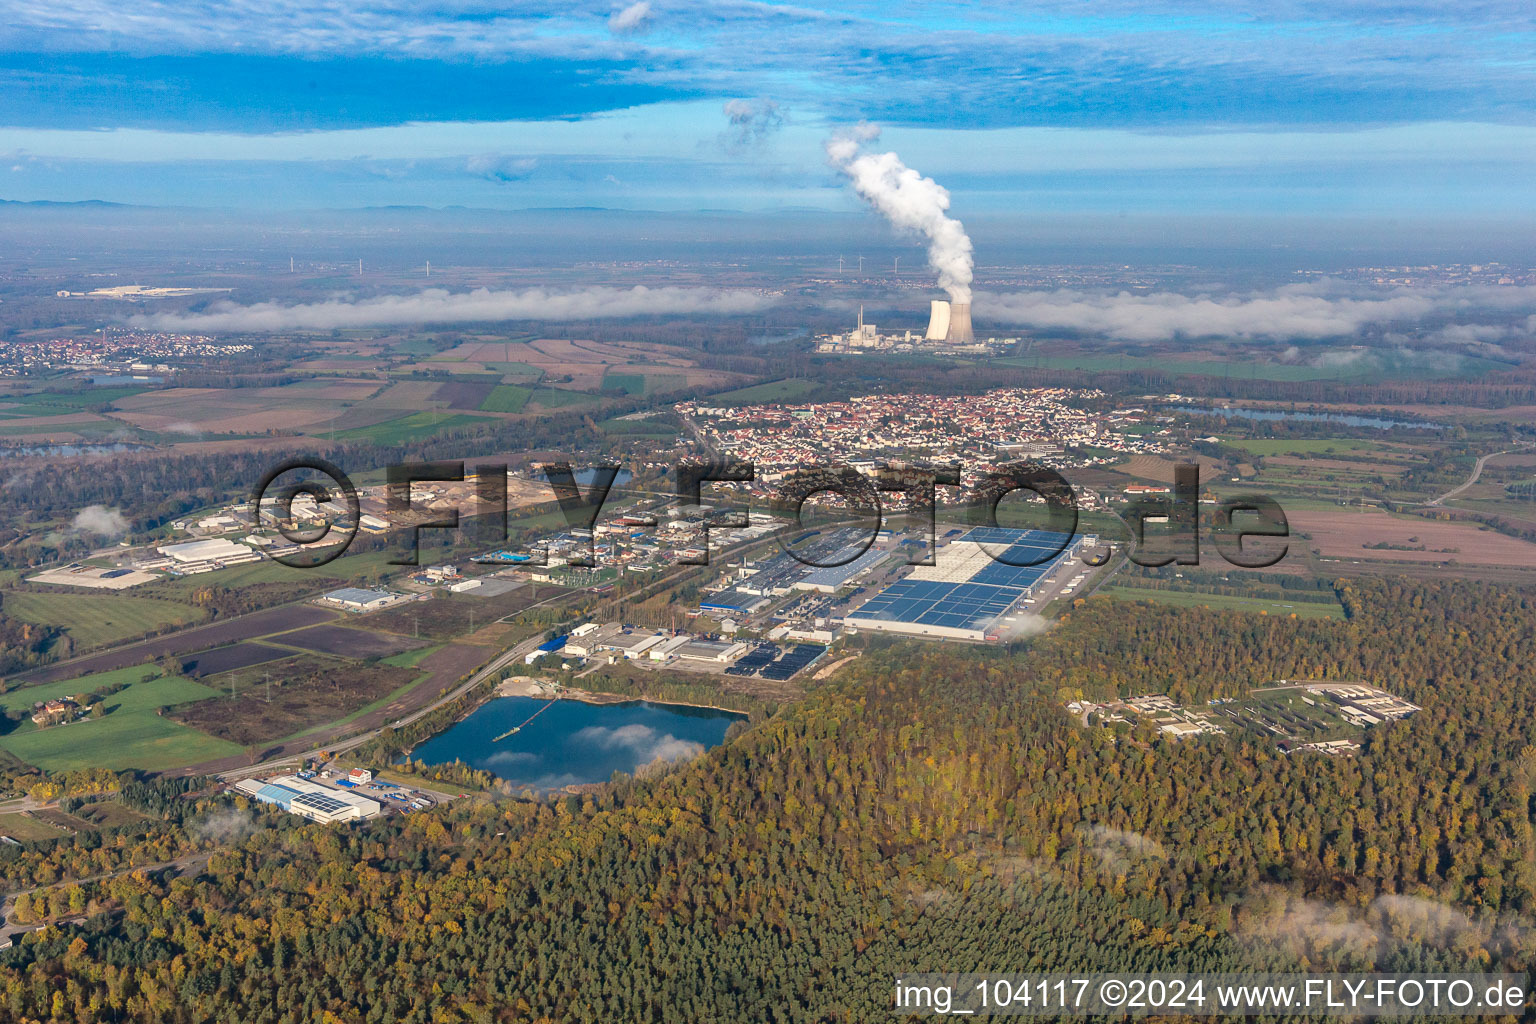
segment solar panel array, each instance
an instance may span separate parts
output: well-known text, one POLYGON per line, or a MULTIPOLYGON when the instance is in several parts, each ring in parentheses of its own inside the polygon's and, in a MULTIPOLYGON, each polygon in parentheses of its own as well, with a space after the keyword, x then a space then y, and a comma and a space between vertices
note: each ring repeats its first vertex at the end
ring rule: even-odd
POLYGON ((316 793, 304 793, 294 797, 292 801, 293 805, 306 807, 323 813, 332 814, 345 809, 351 805, 328 795, 316 793))
POLYGON ((826 646, 812 644, 802 644, 781 655, 779 659, 763 668, 760 673, 763 678, 782 681, 788 679, 825 653, 826 646))
MULTIPOLYGON (((859 608, 850 618, 893 622, 963 630, 983 631, 1024 596, 1055 567, 1072 539, 1069 535, 1047 531, 1020 530, 997 527, 976 527, 953 543, 983 545, 990 556, 961 581, 943 578, 946 574, 932 570, 924 574, 941 578, 918 579, 919 572, 893 583, 859 608), (1039 565, 1022 566, 1007 563, 1030 561, 1045 558, 1039 565)), ((962 550, 967 563, 975 563, 975 550, 962 550)), ((941 549, 940 570, 945 558, 941 549)))
POLYGON ((751 676, 773 661, 779 652, 779 648, 772 644, 759 644, 725 670, 727 675, 751 676))
POLYGON ((741 676, 760 675, 764 678, 783 681, 788 679, 825 653, 827 647, 816 644, 800 644, 787 651, 771 643, 761 643, 726 669, 726 674, 741 676))

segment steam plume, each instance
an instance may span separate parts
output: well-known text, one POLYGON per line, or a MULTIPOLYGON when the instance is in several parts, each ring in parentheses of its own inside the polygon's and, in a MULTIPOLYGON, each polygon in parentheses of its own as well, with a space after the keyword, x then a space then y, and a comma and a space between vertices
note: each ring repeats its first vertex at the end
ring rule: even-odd
POLYGON ((906 166, 895 152, 875 153, 862 152, 864 144, 877 140, 880 128, 866 122, 832 136, 824 145, 830 162, 850 179, 856 192, 898 229, 922 234, 928 241, 928 261, 953 302, 969 304, 973 271, 973 246, 961 222, 949 216, 950 194, 933 180, 906 166))

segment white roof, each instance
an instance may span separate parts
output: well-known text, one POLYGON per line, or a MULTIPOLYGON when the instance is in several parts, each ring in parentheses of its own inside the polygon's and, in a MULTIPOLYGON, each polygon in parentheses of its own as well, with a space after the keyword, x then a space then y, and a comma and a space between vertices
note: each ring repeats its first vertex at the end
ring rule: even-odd
POLYGON ((157 549, 161 554, 166 555, 179 562, 197 562, 245 556, 250 556, 253 552, 249 547, 236 543, 225 538, 216 538, 162 546, 157 549))

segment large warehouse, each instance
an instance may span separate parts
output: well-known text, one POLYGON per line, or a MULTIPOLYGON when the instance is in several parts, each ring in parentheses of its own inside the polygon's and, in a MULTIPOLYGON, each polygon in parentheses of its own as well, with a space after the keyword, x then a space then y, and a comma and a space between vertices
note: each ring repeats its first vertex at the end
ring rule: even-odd
POLYGON ((323 600, 349 610, 363 612, 385 607, 394 602, 398 596, 391 592, 348 587, 325 593, 323 600))
POLYGON ((993 635, 994 624, 1035 590, 1040 581, 1080 547, 1085 538, 1047 531, 978 527, 937 551, 934 566, 919 566, 908 575, 885 588, 844 619, 848 626, 910 635, 983 641, 993 635), (1040 565, 1024 566, 1013 564, 1048 556, 1040 565))
POLYGON ((370 818, 379 814, 382 808, 379 802, 348 791, 333 789, 289 774, 267 780, 245 779, 236 784, 236 788, 260 801, 276 805, 290 812, 324 824, 370 818))

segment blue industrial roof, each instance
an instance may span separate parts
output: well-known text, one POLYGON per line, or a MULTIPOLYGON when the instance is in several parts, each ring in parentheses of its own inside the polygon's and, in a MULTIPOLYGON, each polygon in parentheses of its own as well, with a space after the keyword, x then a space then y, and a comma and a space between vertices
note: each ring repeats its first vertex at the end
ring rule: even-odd
POLYGON ((1026 594, 1056 565, 1073 538, 1064 533, 978 526, 959 538, 986 545, 994 558, 963 582, 926 581, 904 578, 883 589, 856 611, 852 617, 969 630, 984 630, 1026 594), (1007 564, 1040 560, 1036 565, 1007 564))
POLYGON ((852 546, 839 553, 838 559, 847 558, 852 559, 844 564, 815 569, 803 578, 800 582, 812 585, 839 587, 858 574, 874 567, 888 557, 886 552, 874 549, 867 550, 855 557, 851 556, 858 550, 858 546, 852 546))
POLYGON ((568 639, 568 635, 561 635, 542 644, 537 649, 542 652, 551 653, 563 649, 566 644, 568 639))

